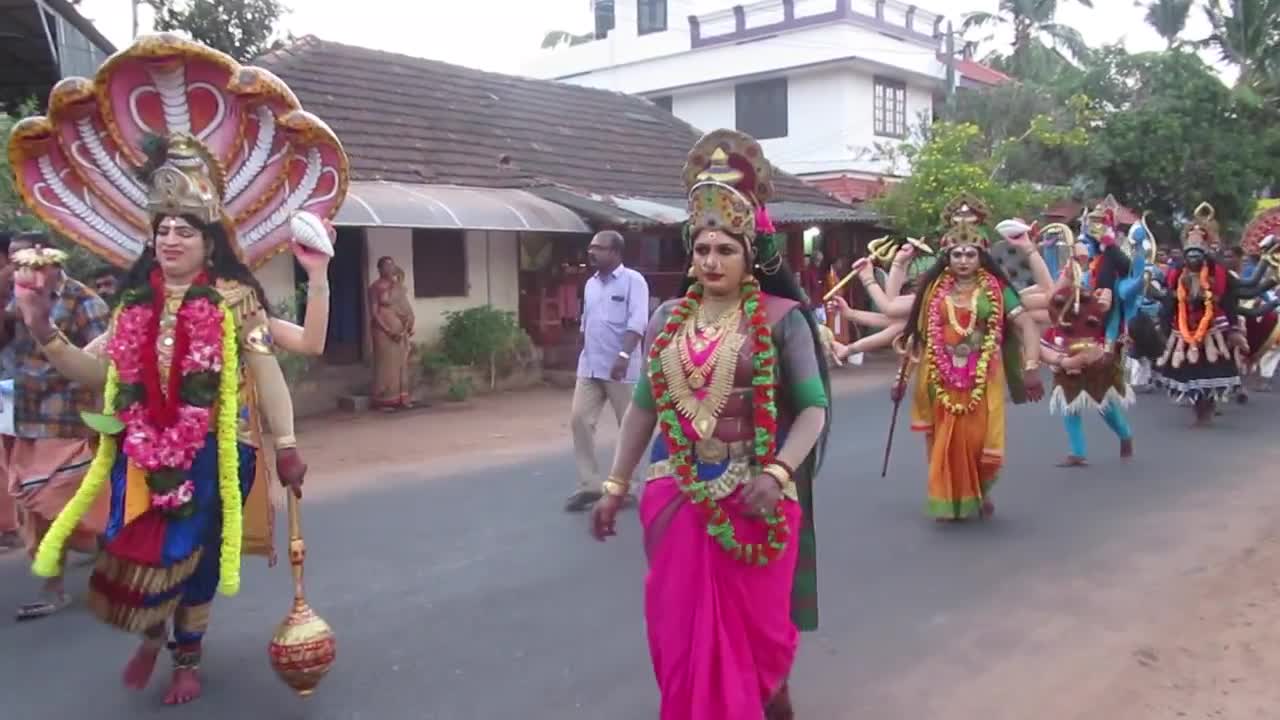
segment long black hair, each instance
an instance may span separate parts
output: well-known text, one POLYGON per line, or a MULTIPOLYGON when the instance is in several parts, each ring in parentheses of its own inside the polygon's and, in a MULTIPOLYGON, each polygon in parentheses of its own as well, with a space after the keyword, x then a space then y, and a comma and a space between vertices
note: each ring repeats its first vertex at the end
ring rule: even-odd
MULTIPOLYGON (((921 347, 924 341, 921 331, 921 314, 925 309, 926 297, 936 281, 949 269, 950 255, 949 250, 943 250, 934 265, 917 279, 915 296, 904 335, 909 348, 916 349, 921 347)), ((1007 274, 996 262, 987 250, 979 248, 979 259, 981 268, 995 277, 1006 287, 1013 286, 1007 274)), ((1004 332, 1006 339, 1018 331, 1006 315, 1004 332)))
MULTIPOLYGON (((783 257, 779 255, 776 271, 767 272, 757 265, 752 270, 752 275, 758 282, 763 293, 798 302, 799 308, 812 336, 820 377, 827 395, 826 421, 818 443, 810 454, 814 461, 813 470, 815 474, 820 467, 832 421, 832 403, 829 367, 817 320, 809 306, 810 302, 797 281, 796 277, 783 257)), ((681 286, 681 296, 685 294, 695 281, 694 277, 686 277, 681 286)), ((729 235, 745 245, 743 237, 730 233, 724 233, 729 235)), ((685 266, 692 266, 693 254, 691 250, 685 266)), ((781 247, 781 237, 774 247, 781 247)))
MULTIPOLYGON (((270 316, 271 310, 266 293, 252 272, 236 255, 226 228, 221 223, 205 223, 190 215, 181 215, 182 219, 201 232, 207 244, 211 246, 209 273, 212 279, 234 280, 252 288, 264 311, 270 316)), ((151 273, 157 266, 154 245, 154 239, 165 216, 157 215, 151 221, 152 241, 147 243, 142 253, 127 272, 120 289, 120 297, 128 290, 149 287, 151 273)))

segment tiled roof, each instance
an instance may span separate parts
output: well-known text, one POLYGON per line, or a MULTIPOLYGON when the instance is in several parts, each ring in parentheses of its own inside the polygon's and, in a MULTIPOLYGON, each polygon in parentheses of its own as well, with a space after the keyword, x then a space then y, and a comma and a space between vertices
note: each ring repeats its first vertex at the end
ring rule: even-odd
MULTIPOLYGON (((352 179, 496 187, 524 187, 551 185, 600 194, 651 196, 684 196, 680 173, 687 153, 700 134, 696 129, 643 99, 614 92, 479 71, 446 63, 335 43, 308 36, 286 48, 261 57, 254 63, 279 75, 297 95, 303 106, 332 126, 351 157, 352 179)), ((776 200, 836 206, 840 202, 784 173, 775 172, 776 200)))
MULTIPOLYGON (((1004 73, 982 63, 961 57, 957 57, 955 64, 956 71, 963 78, 978 84, 989 86, 995 86, 1013 82, 1013 78, 1004 73)), ((948 57, 940 52, 938 56, 939 61, 946 63, 948 57)))
POLYGON ((850 203, 859 203, 882 196, 888 191, 889 185, 881 178, 874 179, 858 178, 843 175, 835 177, 806 180, 811 184, 845 202, 850 203))

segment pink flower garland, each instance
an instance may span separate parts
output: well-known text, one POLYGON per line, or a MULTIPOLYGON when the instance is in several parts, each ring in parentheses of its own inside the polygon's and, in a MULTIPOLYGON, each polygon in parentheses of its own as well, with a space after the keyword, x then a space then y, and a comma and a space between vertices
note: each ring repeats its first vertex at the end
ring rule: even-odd
MULTIPOLYGON (((176 422, 162 429, 153 424, 143 398, 139 397, 116 414, 125 425, 123 450, 132 462, 148 472, 168 470, 185 472, 190 469, 196 455, 206 442, 211 420, 211 408, 183 402, 178 409, 176 422)), ((206 297, 198 296, 184 301, 177 314, 177 322, 184 327, 188 340, 185 354, 174 358, 170 372, 180 372, 184 379, 194 374, 220 371, 222 366, 222 331, 223 311, 206 297)), ((127 306, 117 317, 115 330, 106 348, 122 383, 136 385, 143 381, 144 364, 142 352, 157 321, 156 312, 149 304, 141 303, 127 306)), ((193 500, 194 486, 190 480, 185 480, 173 490, 152 495, 152 506, 166 510, 178 510, 193 500)))

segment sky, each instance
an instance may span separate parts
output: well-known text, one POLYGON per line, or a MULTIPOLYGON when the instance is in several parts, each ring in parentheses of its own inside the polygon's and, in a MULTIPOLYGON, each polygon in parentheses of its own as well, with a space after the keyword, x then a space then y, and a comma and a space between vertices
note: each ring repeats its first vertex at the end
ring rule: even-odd
MULTIPOLYGON (((284 0, 291 11, 282 24, 296 35, 313 34, 326 40, 424 57, 496 72, 518 72, 524 60, 540 52, 540 42, 548 30, 587 32, 593 26, 589 0, 496 0, 461 2, 450 0, 361 0, 341 3, 330 0, 284 0)), ((1058 20, 1082 30, 1091 46, 1122 41, 1131 51, 1162 50, 1164 42, 1143 20, 1144 10, 1136 6, 1134 0, 1093 0, 1094 9, 1086 8, 1074 0, 1061 0, 1058 20)), ((79 8, 119 48, 128 44, 131 31, 131 0, 83 0, 79 8)), ((994 11, 999 0, 915 0, 920 8, 944 14, 957 22, 969 11, 994 11)), ((670 14, 673 19, 732 6, 742 0, 668 0, 670 14)), ((1194 8, 1184 38, 1203 38, 1209 27, 1201 7, 1194 8)), ((980 56, 1008 41, 999 35, 979 49, 980 56)), ((142 31, 149 30, 149 9, 140 9, 142 31)))

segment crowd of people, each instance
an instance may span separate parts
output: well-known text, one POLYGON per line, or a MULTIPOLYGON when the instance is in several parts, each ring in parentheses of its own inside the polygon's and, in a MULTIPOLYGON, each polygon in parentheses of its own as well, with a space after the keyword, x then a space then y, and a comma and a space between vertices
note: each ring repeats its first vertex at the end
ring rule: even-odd
MULTIPOLYGON (((910 404, 910 427, 922 436, 928 460, 924 508, 939 523, 992 517, 992 493, 1006 459, 1006 404, 1043 400, 1063 419, 1069 468, 1087 465, 1082 419, 1096 412, 1117 436, 1121 457, 1133 456, 1135 438, 1127 413, 1136 385, 1160 387, 1207 425, 1226 400, 1243 397, 1242 377, 1257 367, 1269 384, 1277 362, 1277 241, 1271 235, 1244 249, 1224 245, 1212 207, 1202 206, 1182 232, 1180 247, 1164 253, 1143 222, 1122 233, 1108 207, 1091 208, 1077 230, 1008 219, 989 227, 989 212, 978 199, 962 195, 946 207, 937 239, 901 242, 882 280, 868 261, 824 267, 819 256, 793 274, 768 211, 774 172, 757 140, 737 131, 716 130, 694 144, 682 172, 689 212, 684 235, 690 264, 681 294, 650 313, 645 278, 621 264, 624 237, 606 230, 593 238, 581 329, 586 337, 572 409, 579 478, 565 509, 590 512, 590 532, 600 541, 615 535, 620 510, 637 502, 648 568, 643 591, 649 648, 664 720, 789 720, 795 716, 789 682, 803 632, 818 628, 815 485, 833 421, 828 367, 864 351, 894 347, 902 358, 889 399, 910 404), (594 461, 593 430, 607 401, 622 426, 613 461, 603 482, 594 461), (859 281, 842 295, 841 274, 859 281), (862 295, 875 309, 852 309, 862 295)), ((314 355, 322 351, 329 310, 326 254, 294 242, 293 251, 310 278, 303 327, 270 316, 264 292, 246 262, 256 231, 231 220, 225 174, 203 139, 180 130, 130 149, 146 157, 136 181, 137 242, 124 276, 103 273, 84 283, 67 275, 65 254, 40 233, 10 237, 0 280, 0 400, 0 488, 0 549, 27 549, 40 596, 15 611, 20 620, 48 617, 71 603, 62 575, 73 551, 93 563, 86 604, 98 620, 138 637, 122 679, 132 690, 146 687, 166 645, 174 660, 165 704, 189 703, 202 695, 200 666, 214 595, 238 592, 242 555, 273 556, 271 477, 299 497, 307 468, 297 449, 292 404, 274 349, 314 355)), ((415 321, 400 295, 394 263, 384 258, 369 298, 389 347, 400 358, 415 321)), ((118 264, 126 236, 105 217, 60 227, 70 239, 118 264)), ((377 393, 384 409, 406 406, 401 365, 383 367, 377 393)), ((50 143, 23 143, 33 125, 19 124, 11 149, 24 184, 25 152, 48 152, 50 143)), ((337 143, 319 124, 304 136, 337 143)), ((285 217, 291 209, 267 205, 262 215, 285 217)), ((50 224, 62 220, 32 206, 50 224)))

